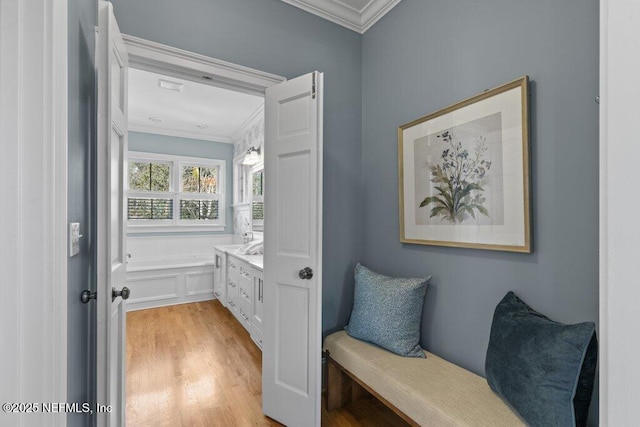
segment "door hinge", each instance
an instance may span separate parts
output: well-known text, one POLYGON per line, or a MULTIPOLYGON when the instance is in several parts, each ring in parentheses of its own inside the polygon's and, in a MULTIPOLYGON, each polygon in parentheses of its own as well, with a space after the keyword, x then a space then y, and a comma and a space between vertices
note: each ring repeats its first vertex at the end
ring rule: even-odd
POLYGON ((313 72, 312 75, 312 99, 316 99, 316 76, 317 72, 313 72))

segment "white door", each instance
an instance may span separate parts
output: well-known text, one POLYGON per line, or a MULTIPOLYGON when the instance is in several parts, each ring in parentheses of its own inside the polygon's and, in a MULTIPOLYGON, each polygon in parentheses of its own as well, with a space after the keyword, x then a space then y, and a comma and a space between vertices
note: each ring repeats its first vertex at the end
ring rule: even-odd
POLYGON ((126 250, 124 189, 126 174, 127 128, 127 53, 113 13, 112 4, 100 0, 99 5, 99 29, 96 59, 98 63, 97 178, 97 210, 98 232, 96 245, 97 253, 97 403, 106 407, 105 411, 97 414, 99 426, 125 426, 125 310, 123 298, 129 297, 125 286, 126 280, 126 250), (112 298, 119 291, 123 295, 112 298))
POLYGON ((268 88, 265 99, 265 181, 272 184, 265 187, 265 224, 264 289, 263 410, 266 415, 286 425, 299 427, 320 425, 321 372, 322 218, 322 73, 315 72, 268 88))

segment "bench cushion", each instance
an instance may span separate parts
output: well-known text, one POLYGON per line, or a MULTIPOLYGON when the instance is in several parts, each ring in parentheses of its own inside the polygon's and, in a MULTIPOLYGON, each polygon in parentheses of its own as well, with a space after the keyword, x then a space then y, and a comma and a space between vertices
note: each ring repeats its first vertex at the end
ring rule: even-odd
POLYGON ((374 390, 382 397, 420 425, 439 426, 524 426, 524 422, 490 389, 485 379, 430 353, 424 358, 407 358, 399 356, 373 345, 350 337, 345 331, 339 331, 325 338, 324 349, 330 353, 330 357, 355 376, 374 390))

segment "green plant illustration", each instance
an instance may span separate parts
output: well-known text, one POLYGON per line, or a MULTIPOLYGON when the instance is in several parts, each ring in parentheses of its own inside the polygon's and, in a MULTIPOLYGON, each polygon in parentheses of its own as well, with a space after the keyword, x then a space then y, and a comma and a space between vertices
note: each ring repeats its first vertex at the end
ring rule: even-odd
POLYGON ((431 182, 437 184, 435 188, 437 195, 425 198, 420 204, 420 208, 431 205, 430 217, 440 217, 444 220, 454 224, 459 224, 470 217, 476 219, 475 211, 489 217, 489 212, 484 205, 486 199, 483 195, 483 180, 491 166, 491 161, 484 159, 487 150, 485 137, 477 137, 475 146, 474 155, 470 156, 469 151, 462 146, 462 142, 450 131, 446 131, 436 136, 449 146, 442 152, 440 162, 429 166, 431 174, 431 182))

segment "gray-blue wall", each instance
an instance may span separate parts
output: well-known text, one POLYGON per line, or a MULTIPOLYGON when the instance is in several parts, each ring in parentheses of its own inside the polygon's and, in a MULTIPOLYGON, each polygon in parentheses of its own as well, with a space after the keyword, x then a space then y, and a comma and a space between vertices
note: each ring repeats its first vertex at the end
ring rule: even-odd
MULTIPOLYGON (((196 234, 210 234, 233 233, 233 212, 231 206, 233 195, 233 144, 162 135, 130 131, 128 135, 129 151, 137 151, 182 156, 224 160, 226 164, 225 169, 225 198, 227 205, 225 215, 226 221, 225 230, 221 232, 197 232, 196 234)), ((151 235, 148 233, 128 233, 128 235, 151 235)), ((171 235, 182 234, 193 234, 195 233, 174 233, 171 235)), ((161 235, 167 233, 153 233, 153 235, 161 235)))
MULTIPOLYGON (((348 321, 353 295, 352 267, 357 260, 383 273, 399 275, 433 275, 424 310, 422 344, 428 349, 482 375, 494 305, 511 289, 532 306, 557 321, 574 322, 598 319, 598 109, 594 99, 598 91, 598 0, 537 1, 509 0, 404 0, 362 37, 276 0, 159 0, 113 1, 122 32, 291 78, 316 69, 325 72, 324 263, 323 330, 336 330, 348 321), (534 253, 524 254, 400 244, 398 220, 397 126, 525 74, 531 77, 531 130, 533 225, 534 253)), ((597 409, 597 400, 592 403, 592 413, 597 409)))
MULTIPOLYGON (((95 344, 91 339, 95 317, 95 304, 84 305, 80 303, 80 292, 94 286, 95 280, 93 248, 91 242, 95 235, 94 201, 93 196, 94 164, 93 155, 96 131, 95 122, 96 110, 94 58, 95 53, 94 28, 97 22, 97 1, 70 0, 68 4, 68 214, 69 222, 81 222, 81 233, 85 236, 80 241, 80 253, 68 260, 68 362, 68 376, 67 380, 68 402, 92 402, 94 390, 93 385, 95 344)), ((90 416, 86 414, 68 414, 68 426, 87 425, 90 416)))
POLYGON ((342 296, 351 292, 352 268, 360 258, 362 238, 361 231, 362 214, 360 182, 362 101, 361 92, 361 36, 351 31, 293 7, 279 0, 219 0, 213 1, 191 0, 113 0, 115 12, 121 32, 290 78, 316 70, 324 72, 325 87, 324 124, 324 186, 323 287, 323 330, 334 329, 351 312, 350 300, 342 296))
POLYGON ((414 276, 433 275, 423 314, 422 344, 431 351, 482 375, 494 305, 511 289, 535 309, 556 320, 571 323, 598 320, 598 105, 593 101, 598 92, 598 0, 535 1, 511 0, 404 0, 363 36, 363 108, 362 185, 364 197, 363 263, 386 274, 414 276), (534 253, 522 254, 404 244, 399 243, 397 126, 524 75, 530 75, 533 227, 534 253))

